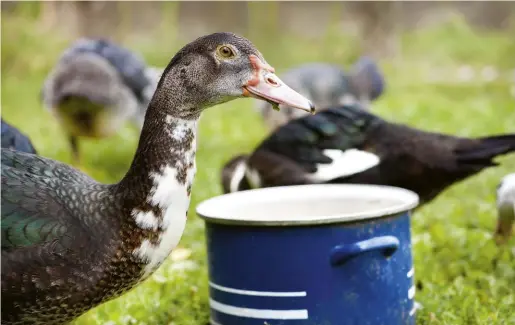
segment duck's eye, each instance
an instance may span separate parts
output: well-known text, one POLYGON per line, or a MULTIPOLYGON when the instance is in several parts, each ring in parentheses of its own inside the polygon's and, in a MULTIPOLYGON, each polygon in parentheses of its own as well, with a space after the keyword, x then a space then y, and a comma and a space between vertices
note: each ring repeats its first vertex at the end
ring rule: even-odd
POLYGON ((235 56, 234 50, 229 47, 230 46, 223 45, 218 48, 218 53, 219 53, 221 57, 226 58, 231 58, 235 56))

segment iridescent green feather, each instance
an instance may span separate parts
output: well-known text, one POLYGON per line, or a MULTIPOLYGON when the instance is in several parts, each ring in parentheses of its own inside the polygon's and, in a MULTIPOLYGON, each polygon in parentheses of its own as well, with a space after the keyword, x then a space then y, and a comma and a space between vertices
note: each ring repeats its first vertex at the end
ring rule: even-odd
POLYGON ((62 169, 63 164, 49 160, 43 157, 2 149, 1 159, 2 163, 1 169, 2 175, 1 202, 1 239, 2 249, 11 249, 41 244, 61 237, 66 233, 67 228, 58 217, 63 213, 62 207, 49 194, 54 192, 50 185, 58 181, 62 186, 62 182, 95 182, 91 178, 76 171, 72 168, 62 169))

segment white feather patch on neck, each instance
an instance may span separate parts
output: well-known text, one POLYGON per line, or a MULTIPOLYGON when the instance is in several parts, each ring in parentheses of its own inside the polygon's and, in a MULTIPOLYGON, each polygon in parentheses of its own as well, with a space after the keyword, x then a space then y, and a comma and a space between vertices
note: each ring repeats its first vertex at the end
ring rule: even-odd
POLYGON ((332 149, 326 149, 323 153, 334 161, 329 164, 321 164, 317 165, 317 173, 307 174, 307 178, 315 182, 323 182, 338 178, 352 175, 364 171, 373 167, 380 163, 380 158, 376 155, 369 152, 354 149, 344 150, 346 151, 332 149))
MULTIPOLYGON (((140 246, 132 253, 146 264, 143 275, 143 279, 149 276, 158 268, 180 241, 186 225, 187 217, 186 217, 190 201, 188 190, 192 185, 196 171, 195 157, 196 145, 195 137, 189 149, 181 148, 170 148, 180 155, 182 159, 163 166, 159 172, 154 172, 149 175, 154 184, 147 199, 152 206, 157 207, 162 211, 162 221, 158 219, 152 211, 143 212, 136 209, 132 213, 138 225, 144 229, 156 229, 160 233, 156 244, 152 243, 147 239, 143 240, 140 246), (177 181, 178 167, 188 166, 192 161, 192 167, 186 171, 186 179, 184 183, 177 181)), ((188 129, 192 130, 195 136, 197 121, 182 120, 166 117, 166 123, 175 123, 175 128, 167 133, 178 142, 183 139, 188 129)))

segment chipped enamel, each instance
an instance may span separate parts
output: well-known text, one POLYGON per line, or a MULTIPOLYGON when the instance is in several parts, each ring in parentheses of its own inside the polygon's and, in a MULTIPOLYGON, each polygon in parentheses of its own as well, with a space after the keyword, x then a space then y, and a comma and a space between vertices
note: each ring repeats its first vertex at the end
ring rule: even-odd
MULTIPOLYGON (((195 157, 196 143, 194 137, 190 149, 178 148, 171 149, 181 156, 182 160, 175 161, 173 165, 164 165, 159 172, 150 173, 149 177, 153 180, 154 185, 147 200, 153 206, 162 210, 163 219, 158 222, 159 236, 156 244, 152 244, 148 239, 143 240, 141 245, 132 253, 146 263, 143 273, 143 279, 147 277, 160 266, 178 244, 185 228, 187 219, 186 214, 189 207, 190 199, 188 188, 192 185, 196 171, 195 157), (178 168, 182 168, 192 162, 193 166, 186 171, 186 183, 179 182, 177 178, 178 168)), ((197 120, 177 120, 167 115, 166 122, 175 126, 173 130, 168 130, 168 134, 176 141, 182 142, 189 129, 196 135, 197 120)), ((151 216, 155 218, 152 212, 135 212, 136 224, 146 226, 153 225, 154 220, 151 216)))

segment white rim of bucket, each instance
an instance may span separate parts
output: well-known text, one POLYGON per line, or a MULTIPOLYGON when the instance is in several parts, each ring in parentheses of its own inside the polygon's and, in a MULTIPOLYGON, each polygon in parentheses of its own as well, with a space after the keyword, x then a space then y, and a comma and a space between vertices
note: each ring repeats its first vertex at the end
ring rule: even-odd
POLYGON ((419 204, 419 196, 414 192, 403 188, 379 185, 349 184, 312 184, 308 185, 301 185, 261 188, 225 194, 208 199, 197 205, 196 211, 199 216, 207 221, 221 224, 240 225, 274 226, 297 225, 309 225, 339 223, 364 220, 391 216, 411 210, 419 204), (265 220, 247 218, 243 215, 233 215, 229 208, 225 210, 224 206, 237 206, 243 208, 250 203, 272 203, 292 199, 303 199, 301 197, 329 199, 339 198, 390 199, 400 202, 386 207, 366 209, 355 213, 344 213, 336 215, 326 216, 322 215, 298 218, 291 215, 281 215, 269 217, 265 220))

